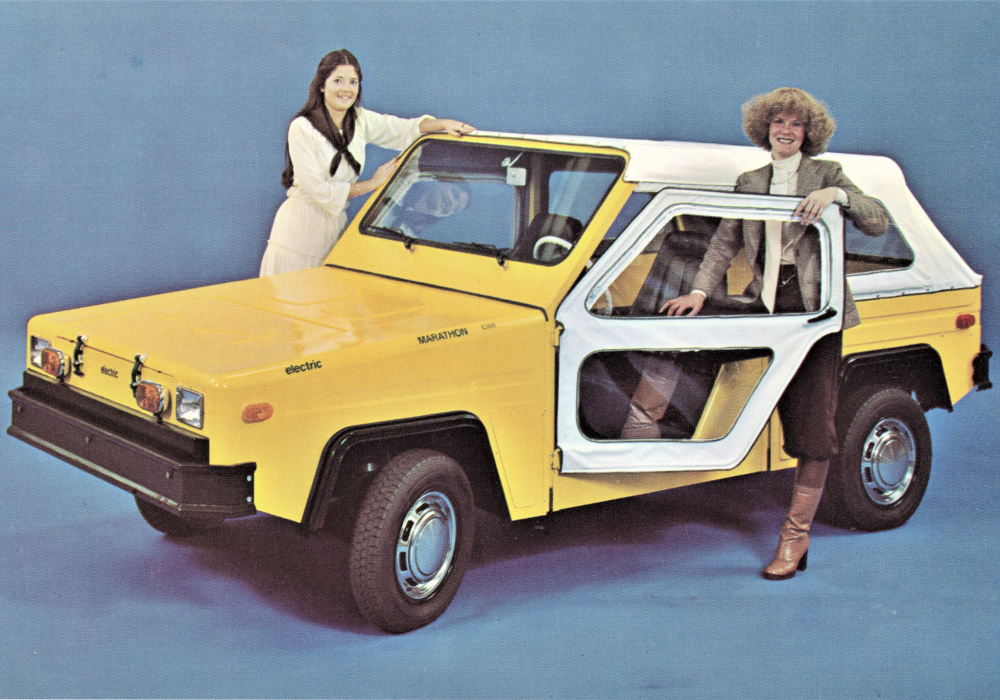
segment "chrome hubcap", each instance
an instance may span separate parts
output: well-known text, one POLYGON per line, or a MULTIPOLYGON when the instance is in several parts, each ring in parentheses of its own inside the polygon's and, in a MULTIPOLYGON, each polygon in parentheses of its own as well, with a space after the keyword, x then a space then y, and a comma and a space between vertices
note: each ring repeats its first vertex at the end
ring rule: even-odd
POLYGON ((397 580, 403 593, 408 597, 416 601, 424 600, 434 594, 448 573, 455 551, 457 528, 457 520, 454 508, 447 496, 439 492, 428 492, 419 498, 408 511, 402 522, 396 545, 395 569, 397 580))
POLYGON ((916 468, 917 452, 914 437, 906 424, 896 419, 883 419, 876 424, 864 442, 861 459, 861 475, 866 493, 871 500, 880 505, 893 505, 902 499, 913 481, 916 468))

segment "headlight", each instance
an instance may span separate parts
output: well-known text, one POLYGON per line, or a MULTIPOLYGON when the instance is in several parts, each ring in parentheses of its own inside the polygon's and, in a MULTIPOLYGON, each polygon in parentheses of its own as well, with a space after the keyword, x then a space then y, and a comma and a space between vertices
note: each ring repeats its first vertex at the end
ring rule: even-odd
POLYGON ((203 428, 204 418, 204 398, 202 394, 178 385, 176 392, 176 416, 178 421, 192 427, 200 429, 203 428))
POLYGON ((30 358, 31 364, 38 368, 42 367, 41 355, 43 350, 51 346, 48 340, 34 336, 30 336, 30 358))

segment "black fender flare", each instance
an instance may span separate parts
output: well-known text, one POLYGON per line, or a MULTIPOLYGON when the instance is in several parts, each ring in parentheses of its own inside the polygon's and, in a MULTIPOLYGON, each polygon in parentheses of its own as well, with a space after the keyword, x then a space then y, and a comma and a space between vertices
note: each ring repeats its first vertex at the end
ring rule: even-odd
POLYGON ((455 412, 344 428, 331 437, 323 451, 302 520, 303 527, 311 533, 325 527, 329 506, 338 495, 369 482, 371 478, 397 454, 418 447, 434 449, 455 459, 465 470, 472 485, 476 507, 503 517, 509 515, 487 430, 476 415, 466 412, 455 412))
POLYGON ((864 386, 895 386, 915 394, 918 402, 925 412, 933 408, 943 408, 950 412, 953 408, 940 356, 934 348, 926 344, 913 345, 853 354, 842 358, 840 370, 842 401, 864 386))

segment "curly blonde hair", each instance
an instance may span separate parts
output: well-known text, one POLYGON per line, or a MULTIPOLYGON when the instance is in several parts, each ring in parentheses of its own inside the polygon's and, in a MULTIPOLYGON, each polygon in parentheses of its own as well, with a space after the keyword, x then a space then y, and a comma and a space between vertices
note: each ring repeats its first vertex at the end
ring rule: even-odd
POLYGON ((804 91, 796 88, 783 87, 766 94, 758 95, 743 105, 743 130, 753 143, 769 151, 771 147, 769 137, 770 123, 774 116, 783 112, 796 115, 806 122, 804 141, 800 151, 807 156, 814 156, 824 152, 835 130, 836 125, 826 106, 804 91))

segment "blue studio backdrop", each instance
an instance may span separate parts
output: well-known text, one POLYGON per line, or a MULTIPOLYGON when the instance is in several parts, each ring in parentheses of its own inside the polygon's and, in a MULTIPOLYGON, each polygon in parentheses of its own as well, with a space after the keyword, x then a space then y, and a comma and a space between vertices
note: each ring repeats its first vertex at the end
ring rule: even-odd
MULTIPOLYGON (((4 391, 20 384, 26 321, 38 313, 255 276, 274 214, 284 197, 280 179, 288 121, 303 103, 318 61, 327 51, 345 46, 358 56, 364 72, 364 105, 379 112, 458 118, 482 129, 745 144, 739 106, 753 95, 786 85, 804 88, 828 104, 839 125, 830 150, 887 155, 899 163, 920 203, 984 282, 984 340, 997 349, 1000 305, 996 279, 1000 201, 1000 3, 980 2, 0 2, 0 377, 4 391)), ((727 543, 745 536, 722 515, 697 532, 663 515, 665 500, 643 499, 630 512, 645 525, 631 527, 601 508, 558 520, 548 541, 531 529, 495 532, 510 548, 479 562, 445 619, 404 638, 386 638, 365 627, 345 601, 332 614, 320 601, 328 584, 344 598, 348 589, 295 562, 334 545, 305 544, 283 523, 267 518, 222 533, 205 554, 146 529, 122 493, 3 436, 0 466, 0 697, 199 697, 203 696, 394 697, 767 697, 968 697, 996 691, 997 591, 965 590, 953 607, 914 616, 902 599, 874 601, 863 572, 833 593, 811 564, 806 599, 755 581, 754 567, 773 545, 782 499, 768 503, 761 530, 751 564, 724 584, 713 567, 683 569, 691 541, 727 543), (789 673, 775 658, 810 625, 807 668, 789 673), (286 550, 282 565, 268 568, 269 546, 243 544, 254 534, 286 550), (880 656, 864 661, 848 652, 870 633, 880 656), (582 579, 571 552, 599 553, 582 579), (594 590, 617 591, 614 605, 591 598, 594 590), (770 680, 783 674, 790 686, 775 690, 770 680), (678 545, 667 560, 662 541, 678 545)), ((992 393, 975 396, 933 424, 939 455, 964 454, 954 469, 977 475, 972 496, 939 475, 914 523, 882 538, 920 553, 921 566, 901 561, 891 572, 907 582, 930 575, 920 592, 901 593, 902 581, 877 580, 906 601, 951 586, 948 550, 904 539, 954 520, 945 505, 985 512, 998 489, 987 456, 999 452, 992 393)), ((971 554, 994 579, 998 568, 995 515, 972 528, 994 543, 971 554)), ((718 484, 668 503, 705 523, 700 498, 728 493, 718 484)), ((828 529, 827 544, 854 551, 860 542, 828 529)), ((364 177, 388 156, 373 148, 364 177)), ((719 543, 717 565, 736 556, 719 543)))

